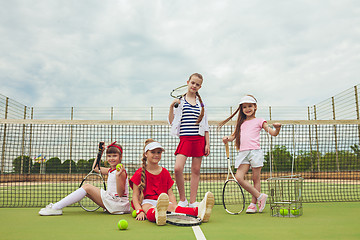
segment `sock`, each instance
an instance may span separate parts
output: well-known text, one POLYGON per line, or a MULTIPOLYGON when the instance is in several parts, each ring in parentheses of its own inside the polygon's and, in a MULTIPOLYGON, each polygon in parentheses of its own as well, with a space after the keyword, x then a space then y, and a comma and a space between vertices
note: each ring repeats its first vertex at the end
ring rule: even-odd
POLYGON ((187 207, 182 207, 178 206, 175 210, 176 213, 182 213, 194 216, 197 216, 198 214, 198 207, 193 208, 187 207))
POLYGON ((155 213, 155 208, 150 208, 147 213, 146 215, 147 219, 151 222, 156 222, 155 213))
POLYGON ((70 205, 75 203, 79 201, 85 197, 87 193, 86 192, 83 188, 80 188, 78 189, 67 196, 58 202, 54 204, 52 208, 55 210, 59 210, 70 205))
POLYGON ((261 193, 259 197, 256 199, 259 201, 263 195, 263 193, 261 193))
POLYGON ((250 206, 252 206, 256 207, 256 204, 254 203, 250 203, 250 206))

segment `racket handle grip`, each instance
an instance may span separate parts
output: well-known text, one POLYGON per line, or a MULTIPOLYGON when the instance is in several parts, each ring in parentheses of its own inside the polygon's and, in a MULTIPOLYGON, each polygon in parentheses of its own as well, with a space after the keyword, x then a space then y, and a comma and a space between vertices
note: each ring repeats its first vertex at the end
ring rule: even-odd
POLYGON ((227 158, 229 158, 229 147, 228 143, 225 144, 226 154, 227 158))
POLYGON ((174 106, 176 108, 180 105, 177 103, 175 103, 174 106))

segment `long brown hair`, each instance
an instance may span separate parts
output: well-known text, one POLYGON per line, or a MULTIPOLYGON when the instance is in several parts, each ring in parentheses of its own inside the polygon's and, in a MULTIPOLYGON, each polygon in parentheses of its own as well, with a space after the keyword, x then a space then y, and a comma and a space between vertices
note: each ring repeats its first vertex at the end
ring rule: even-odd
MULTIPOLYGON (((199 94, 200 93, 196 92, 196 95, 199 99, 201 106, 201 111, 196 123, 197 124, 199 124, 202 120, 204 116, 204 105, 202 99, 199 94)), ((197 77, 203 81, 203 76, 201 74, 197 73, 193 73, 189 78, 189 81, 193 76, 197 77)))
POLYGON ((147 139, 145 142, 144 150, 142 160, 142 168, 141 177, 141 181, 138 187, 139 187, 140 193, 140 197, 139 195, 140 204, 143 201, 144 197, 143 191, 146 185, 146 174, 147 158, 145 154, 145 147, 152 142, 155 142, 155 140, 151 139, 147 139))
MULTIPOLYGON (((238 116, 235 129, 233 133, 232 134, 235 138, 235 145, 237 150, 241 149, 240 148, 240 138, 241 126, 246 119, 246 115, 243 112, 242 105, 241 103, 237 109, 236 109, 234 113, 233 113, 226 119, 218 124, 218 130, 228 122, 237 114, 238 114, 238 116)), ((255 97, 251 95, 246 95, 255 99, 256 102, 256 98, 255 97)), ((256 110, 255 111, 256 113, 256 110)))

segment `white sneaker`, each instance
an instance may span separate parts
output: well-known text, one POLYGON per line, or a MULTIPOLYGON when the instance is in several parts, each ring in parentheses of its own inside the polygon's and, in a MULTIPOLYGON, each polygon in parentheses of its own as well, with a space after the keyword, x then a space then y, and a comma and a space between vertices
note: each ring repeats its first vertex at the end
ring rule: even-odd
POLYGON ((155 212, 156 224, 161 226, 166 224, 166 214, 169 204, 169 198, 167 194, 165 193, 161 193, 158 198, 157 203, 155 210, 155 212))
POLYGON ((195 202, 193 203, 189 203, 189 205, 187 205, 191 208, 194 208, 199 206, 199 202, 195 202))
POLYGON ((53 207, 53 203, 50 203, 50 204, 40 210, 39 213, 41 216, 45 216, 58 215, 62 215, 62 210, 60 209, 61 210, 56 210, 51 207, 53 207))
POLYGON ((183 207, 188 207, 189 204, 186 198, 185 201, 180 201, 178 202, 178 206, 183 207))
POLYGON ((202 221, 203 222, 208 222, 211 214, 212 209, 214 205, 215 201, 213 194, 211 192, 207 192, 205 195, 204 199, 199 203, 198 210, 198 216, 202 221))

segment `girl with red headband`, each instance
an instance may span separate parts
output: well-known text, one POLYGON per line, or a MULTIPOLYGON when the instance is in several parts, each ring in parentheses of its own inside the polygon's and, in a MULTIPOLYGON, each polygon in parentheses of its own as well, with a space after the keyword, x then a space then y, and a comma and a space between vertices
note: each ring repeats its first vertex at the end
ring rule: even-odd
MULTIPOLYGON (((85 184, 80 188, 70 194, 55 204, 51 203, 47 206, 39 211, 39 214, 43 216, 56 215, 62 215, 62 209, 81 200, 86 196, 108 212, 112 214, 119 214, 130 213, 129 193, 128 186, 128 178, 127 173, 124 167, 121 167, 120 171, 116 171, 116 165, 122 162, 123 151, 122 146, 114 142, 107 147, 106 154, 106 159, 111 168, 101 167, 100 170, 103 175, 108 175, 107 182, 107 190, 101 189, 89 184, 85 184)), ((96 161, 93 162, 93 169, 95 166, 96 161)), ((97 168, 94 170, 98 172, 97 168)))

